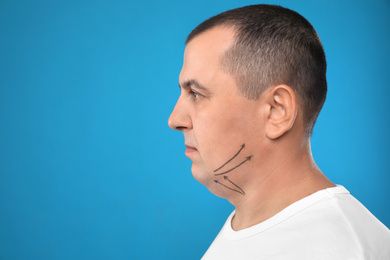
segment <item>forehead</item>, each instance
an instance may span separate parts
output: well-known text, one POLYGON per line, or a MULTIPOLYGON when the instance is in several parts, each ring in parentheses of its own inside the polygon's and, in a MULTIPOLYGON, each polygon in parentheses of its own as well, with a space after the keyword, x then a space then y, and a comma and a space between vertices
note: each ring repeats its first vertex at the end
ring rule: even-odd
POLYGON ((189 42, 185 48, 183 64, 182 70, 180 74, 180 82, 196 79, 201 81, 205 81, 222 71, 221 64, 221 59, 234 41, 235 37, 234 28, 217 26, 206 31, 198 35, 189 42), (201 80, 197 77, 203 78, 201 80))

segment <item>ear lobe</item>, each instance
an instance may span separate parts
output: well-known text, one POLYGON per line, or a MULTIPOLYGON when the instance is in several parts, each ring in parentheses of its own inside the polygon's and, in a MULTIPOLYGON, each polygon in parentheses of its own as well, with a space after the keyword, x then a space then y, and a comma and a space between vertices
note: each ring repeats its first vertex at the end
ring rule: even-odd
POLYGON ((269 107, 268 116, 265 129, 265 132, 268 138, 272 139, 276 139, 282 136, 291 129, 295 122, 296 117, 297 113, 297 103, 296 96, 294 90, 290 87, 286 85, 279 85, 270 89, 268 100, 269 107))

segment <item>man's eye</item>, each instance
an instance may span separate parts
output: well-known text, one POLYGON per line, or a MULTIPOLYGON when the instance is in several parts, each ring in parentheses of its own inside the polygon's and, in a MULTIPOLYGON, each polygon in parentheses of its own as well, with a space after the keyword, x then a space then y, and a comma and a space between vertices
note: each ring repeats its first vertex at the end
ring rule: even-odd
POLYGON ((194 96, 195 99, 198 99, 200 96, 200 94, 196 92, 192 91, 190 91, 190 94, 194 96))

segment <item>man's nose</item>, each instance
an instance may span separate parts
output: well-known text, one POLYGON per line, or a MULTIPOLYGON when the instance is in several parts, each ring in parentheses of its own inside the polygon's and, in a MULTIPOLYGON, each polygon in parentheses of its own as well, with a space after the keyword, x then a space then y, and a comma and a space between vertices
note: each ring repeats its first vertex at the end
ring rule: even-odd
POLYGON ((174 109, 171 114, 168 120, 168 124, 171 129, 181 131, 185 129, 189 129, 192 128, 192 123, 187 106, 184 104, 182 98, 179 98, 176 104, 174 109))

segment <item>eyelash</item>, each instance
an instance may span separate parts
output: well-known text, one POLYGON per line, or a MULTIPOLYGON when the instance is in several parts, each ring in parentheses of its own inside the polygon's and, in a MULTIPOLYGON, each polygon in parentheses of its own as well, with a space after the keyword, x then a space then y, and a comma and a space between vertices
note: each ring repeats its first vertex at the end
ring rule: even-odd
POLYGON ((191 90, 189 93, 195 98, 193 99, 198 99, 201 95, 200 94, 196 92, 191 90))

